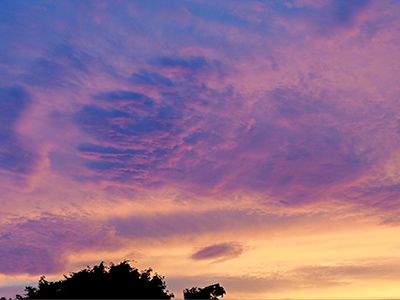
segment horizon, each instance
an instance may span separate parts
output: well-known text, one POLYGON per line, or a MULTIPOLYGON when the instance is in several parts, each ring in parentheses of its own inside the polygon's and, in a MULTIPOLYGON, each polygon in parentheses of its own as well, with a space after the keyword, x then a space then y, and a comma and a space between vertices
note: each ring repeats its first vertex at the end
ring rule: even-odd
POLYGON ((0 295, 9 298, 21 293, 26 285, 35 285, 42 274, 50 281, 103 261, 107 263, 132 260, 138 269, 151 268, 164 277, 169 289, 179 299, 182 289, 219 283, 227 290, 224 299, 400 299, 400 18, 400 1, 382 0, 363 0, 179 1, 26 1, 0 1, 0 295))

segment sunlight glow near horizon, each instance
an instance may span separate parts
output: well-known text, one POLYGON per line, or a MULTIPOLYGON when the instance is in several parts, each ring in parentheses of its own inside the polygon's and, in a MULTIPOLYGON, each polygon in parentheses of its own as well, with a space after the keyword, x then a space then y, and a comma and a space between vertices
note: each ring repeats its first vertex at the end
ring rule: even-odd
POLYGON ((38 1, 0 1, 0 209, 0 296, 13 297, 29 284, 35 284, 43 273, 50 281, 101 261, 117 263, 128 258, 139 269, 151 267, 165 277, 169 290, 180 300, 184 288, 220 283, 227 291, 226 299, 400 299, 400 93, 398 84, 400 77, 400 2, 386 0, 188 1, 38 1))

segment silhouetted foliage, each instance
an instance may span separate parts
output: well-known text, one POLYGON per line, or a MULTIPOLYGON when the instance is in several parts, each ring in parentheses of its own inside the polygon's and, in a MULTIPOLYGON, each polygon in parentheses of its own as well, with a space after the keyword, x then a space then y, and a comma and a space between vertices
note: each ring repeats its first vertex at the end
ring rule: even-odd
POLYGON ((218 283, 213 285, 207 286, 203 288, 193 287, 190 289, 186 289, 183 291, 184 297, 184 299, 219 299, 218 297, 222 298, 225 293, 226 295, 226 292, 224 288, 218 283))
POLYGON ((46 281, 45 276, 41 277, 38 284, 38 288, 28 286, 24 289, 27 292, 25 297, 17 295, 16 299, 116 299, 170 299, 175 296, 166 289, 166 284, 163 277, 156 274, 152 275, 152 268, 141 271, 132 267, 126 260, 117 265, 110 263, 110 267, 105 267, 103 262, 92 268, 88 267, 76 273, 73 273, 69 276, 64 275, 64 280, 53 282, 46 281))

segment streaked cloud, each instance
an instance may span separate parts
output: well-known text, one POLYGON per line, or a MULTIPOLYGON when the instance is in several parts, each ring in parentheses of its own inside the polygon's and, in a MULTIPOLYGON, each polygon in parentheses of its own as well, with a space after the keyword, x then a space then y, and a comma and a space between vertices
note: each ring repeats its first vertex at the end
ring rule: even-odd
POLYGON ((396 297, 395 281, 398 265, 398 244, 400 167, 399 160, 400 105, 398 100, 400 5, 392 0, 340 1, 291 0, 287 1, 234 1, 200 2, 165 1, 155 5, 139 1, 0 2, 0 37, 5 46, 0 51, 0 203, 0 281, 16 287, 44 272, 53 278, 94 260, 136 259, 146 267, 152 266, 178 289, 221 282, 231 298, 255 297, 259 298, 312 297, 350 298, 358 292, 378 298, 396 297), (378 294, 367 288, 375 275, 380 277, 378 294))

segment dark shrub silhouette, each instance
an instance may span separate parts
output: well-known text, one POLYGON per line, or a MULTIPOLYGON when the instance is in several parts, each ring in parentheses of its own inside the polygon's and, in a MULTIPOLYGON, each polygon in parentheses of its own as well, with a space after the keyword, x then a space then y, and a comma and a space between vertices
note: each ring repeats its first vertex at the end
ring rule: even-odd
POLYGON ((43 275, 38 282, 38 288, 28 286, 24 289, 27 292, 25 298, 17 294, 17 299, 170 299, 175 296, 166 289, 166 284, 163 277, 156 274, 152 275, 152 268, 141 271, 132 267, 126 260, 117 265, 110 263, 110 267, 105 267, 103 262, 92 268, 88 267, 76 273, 73 273, 69 276, 64 275, 65 279, 54 282, 47 281, 43 275))
POLYGON ((213 285, 207 286, 203 288, 193 287, 190 289, 186 289, 183 291, 184 297, 184 299, 219 299, 218 297, 222 298, 225 293, 226 295, 226 292, 224 288, 218 283, 213 285))

